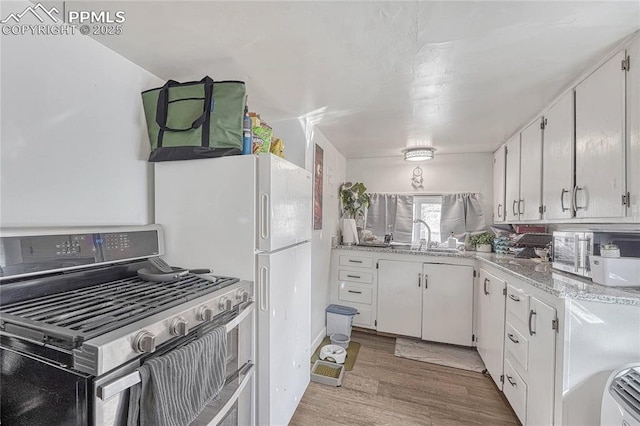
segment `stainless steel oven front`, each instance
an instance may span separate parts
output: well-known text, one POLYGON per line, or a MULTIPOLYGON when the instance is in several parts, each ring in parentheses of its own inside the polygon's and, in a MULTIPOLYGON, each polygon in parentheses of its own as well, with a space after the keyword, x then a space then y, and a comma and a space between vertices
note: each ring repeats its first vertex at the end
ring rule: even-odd
POLYGON ((216 327, 224 326, 227 332, 227 348, 226 379, 225 384, 218 397, 208 404, 192 425, 222 425, 226 426, 255 424, 253 405, 254 401, 255 376, 254 359, 254 303, 250 299, 237 305, 230 311, 218 315, 211 321, 191 331, 186 336, 166 343, 147 356, 132 361, 96 378, 93 385, 93 416, 95 425, 126 425, 128 421, 128 411, 130 388, 140 382, 140 376, 137 370, 147 359, 165 354, 197 338, 216 327))
POLYGON ((582 232, 564 231, 560 232, 556 231, 553 235, 552 262, 552 267, 559 270, 587 277, 590 277, 590 270, 589 257, 593 252, 593 233, 589 232, 582 232))

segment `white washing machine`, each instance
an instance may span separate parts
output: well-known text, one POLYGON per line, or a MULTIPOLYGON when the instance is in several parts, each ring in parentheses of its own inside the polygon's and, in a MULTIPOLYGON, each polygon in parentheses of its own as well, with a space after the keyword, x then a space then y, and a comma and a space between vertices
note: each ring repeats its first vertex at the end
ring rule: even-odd
POLYGON ((601 426, 640 426, 640 363, 628 364, 614 371, 609 377, 604 390, 601 411, 601 426))

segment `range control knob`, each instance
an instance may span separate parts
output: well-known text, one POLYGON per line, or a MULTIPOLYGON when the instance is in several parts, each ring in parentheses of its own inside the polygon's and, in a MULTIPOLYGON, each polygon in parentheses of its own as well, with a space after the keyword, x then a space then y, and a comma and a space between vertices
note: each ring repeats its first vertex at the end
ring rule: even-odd
POLYGON ((249 298, 249 294, 247 290, 241 289, 237 291, 236 295, 236 299, 241 302, 247 302, 249 298))
POLYGON ((150 353, 154 352, 156 348, 155 341, 155 336, 151 333, 147 331, 141 331, 135 336, 133 344, 133 349, 137 352, 146 353, 150 353))
POLYGON ((212 320, 214 316, 214 312, 212 308, 209 308, 206 304, 198 309, 197 316, 197 317, 200 321, 204 321, 207 322, 212 320))
POLYGON ((222 311, 227 311, 231 310, 232 306, 232 300, 229 298, 225 296, 220 299, 219 305, 219 309, 222 311))
POLYGON ((184 317, 180 317, 174 319, 171 324, 170 333, 177 336, 186 336, 189 330, 188 325, 188 321, 183 318, 184 317))

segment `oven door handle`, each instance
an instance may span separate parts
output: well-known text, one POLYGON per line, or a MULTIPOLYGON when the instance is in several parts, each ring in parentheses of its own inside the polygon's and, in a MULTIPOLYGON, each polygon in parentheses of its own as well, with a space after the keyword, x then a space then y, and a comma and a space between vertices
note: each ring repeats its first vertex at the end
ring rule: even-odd
POLYGON ((245 307, 241 313, 232 320, 225 324, 225 328, 227 333, 228 333, 233 329, 238 326, 238 324, 244 320, 254 309, 254 301, 247 301, 245 307))
POLYGON ((137 384, 141 382, 141 378, 140 374, 138 370, 137 370, 120 378, 101 386, 98 386, 97 391, 97 395, 101 400, 105 401, 113 396, 122 392, 127 389, 132 387, 137 384))
MULTIPOLYGON (((104 385, 97 387, 97 395, 101 400, 105 401, 113 396, 126 390, 141 382, 141 376, 138 370, 136 370, 122 377, 104 385)), ((225 381, 225 385, 236 379, 241 375, 247 375, 255 365, 249 361, 229 376, 225 381)))

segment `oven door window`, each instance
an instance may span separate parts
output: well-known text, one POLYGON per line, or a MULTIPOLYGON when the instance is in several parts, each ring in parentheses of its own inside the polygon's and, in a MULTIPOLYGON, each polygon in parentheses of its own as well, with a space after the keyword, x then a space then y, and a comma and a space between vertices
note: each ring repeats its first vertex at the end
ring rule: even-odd
POLYGON ((576 242, 577 236, 573 235, 574 236, 555 236, 553 246, 553 262, 559 264, 571 267, 576 267, 576 242))

